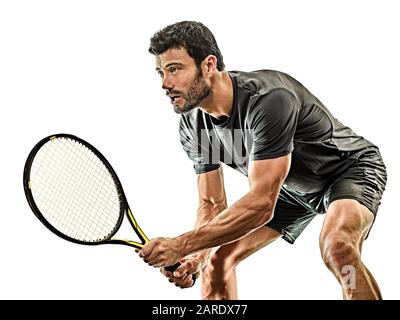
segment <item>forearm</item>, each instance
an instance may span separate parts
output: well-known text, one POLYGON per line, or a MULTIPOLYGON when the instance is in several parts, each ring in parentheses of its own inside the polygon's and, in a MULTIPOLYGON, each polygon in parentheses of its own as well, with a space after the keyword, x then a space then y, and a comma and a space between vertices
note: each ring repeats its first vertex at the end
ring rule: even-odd
MULTIPOLYGON (((212 203, 208 201, 200 201, 199 207, 197 213, 197 217, 195 226, 195 230, 197 230, 208 223, 215 218, 219 214, 227 208, 226 198, 219 203, 212 203)), ((196 255, 206 264, 209 259, 212 255, 219 247, 213 248, 207 248, 200 251, 196 252, 196 255)))
POLYGON ((251 232, 269 221, 272 216, 274 201, 265 201, 265 199, 260 200, 260 196, 254 193, 250 192, 230 207, 218 214, 207 223, 198 225, 195 230, 184 234, 177 238, 182 245, 183 255, 191 254, 200 250, 208 249, 228 243, 237 240, 251 232))

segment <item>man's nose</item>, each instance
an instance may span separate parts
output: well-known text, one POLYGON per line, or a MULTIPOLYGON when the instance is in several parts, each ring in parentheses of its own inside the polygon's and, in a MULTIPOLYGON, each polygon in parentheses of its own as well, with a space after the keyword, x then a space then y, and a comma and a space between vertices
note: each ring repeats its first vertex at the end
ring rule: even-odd
POLYGON ((173 87, 173 85, 170 77, 167 76, 163 78, 162 83, 162 89, 167 90, 171 90, 173 87))

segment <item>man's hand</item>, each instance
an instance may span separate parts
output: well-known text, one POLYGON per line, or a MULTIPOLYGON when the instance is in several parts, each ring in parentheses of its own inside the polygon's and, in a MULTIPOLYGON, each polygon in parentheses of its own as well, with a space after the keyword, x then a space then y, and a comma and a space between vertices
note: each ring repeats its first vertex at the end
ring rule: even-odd
POLYGON ((170 266, 175 264, 183 257, 181 253, 182 251, 182 247, 179 241, 174 238, 155 238, 145 245, 139 252, 139 256, 147 263, 151 266, 156 267, 163 267, 170 266))
POLYGON ((159 270, 169 279, 169 282, 174 283, 176 287, 185 288, 189 288, 193 286, 195 282, 195 280, 199 275, 205 264, 203 257, 197 254, 193 254, 184 258, 180 261, 181 264, 174 272, 166 271, 164 267, 159 270))

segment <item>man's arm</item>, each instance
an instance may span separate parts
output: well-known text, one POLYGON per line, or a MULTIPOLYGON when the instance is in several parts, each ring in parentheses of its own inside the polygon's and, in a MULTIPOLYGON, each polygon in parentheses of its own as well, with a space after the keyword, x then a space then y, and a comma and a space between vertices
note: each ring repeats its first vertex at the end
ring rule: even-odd
POLYGON ((247 194, 208 223, 178 237, 176 241, 182 248, 181 254, 185 255, 203 249, 225 244, 239 239, 270 221, 273 216, 273 212, 278 195, 290 167, 290 155, 273 159, 261 160, 252 162, 249 169, 249 176, 250 190, 247 194))
MULTIPOLYGON (((197 175, 197 180, 199 199, 199 205, 197 213, 197 217, 195 227, 196 229, 204 225, 217 216, 219 213, 227 208, 226 196, 225 194, 222 167, 215 170, 197 175)), ((181 265, 174 273, 167 271, 164 268, 160 271, 172 281, 177 286, 184 288, 190 287, 193 282, 192 274, 195 274, 199 272, 204 268, 215 249, 212 248, 203 250, 183 258, 181 265)))
MULTIPOLYGON (((222 166, 219 169, 198 175, 198 181, 197 179, 199 198, 199 207, 197 213, 197 217, 195 226, 195 230, 205 225, 220 213, 227 208, 226 194, 225 193, 222 166)), ((211 247, 201 252, 197 252, 203 257, 205 263, 207 261, 213 251, 211 247)))
POLYGON ((175 263, 183 257, 201 250, 211 248, 237 240, 267 223, 273 216, 273 212, 280 189, 289 171, 291 158, 290 154, 278 158, 254 161, 250 163, 249 174, 250 191, 243 197, 231 206, 223 211, 207 223, 203 225, 199 224, 194 230, 186 233, 176 238, 156 238, 148 244, 140 251, 140 255, 144 258, 144 261, 156 267, 171 265, 175 263))

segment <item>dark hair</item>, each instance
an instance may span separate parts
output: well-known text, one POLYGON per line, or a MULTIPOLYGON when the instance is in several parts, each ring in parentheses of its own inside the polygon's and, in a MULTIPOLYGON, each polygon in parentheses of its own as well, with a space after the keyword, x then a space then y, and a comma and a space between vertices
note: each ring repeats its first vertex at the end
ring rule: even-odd
POLYGON ((223 61, 223 57, 219 49, 213 34, 211 32, 206 26, 199 22, 191 21, 183 21, 168 26, 157 32, 153 36, 150 41, 149 52, 154 55, 160 55, 169 49, 178 48, 185 48, 190 56, 195 60, 198 67, 204 58, 211 54, 217 57, 217 69, 220 71, 224 70, 225 66, 223 61))

